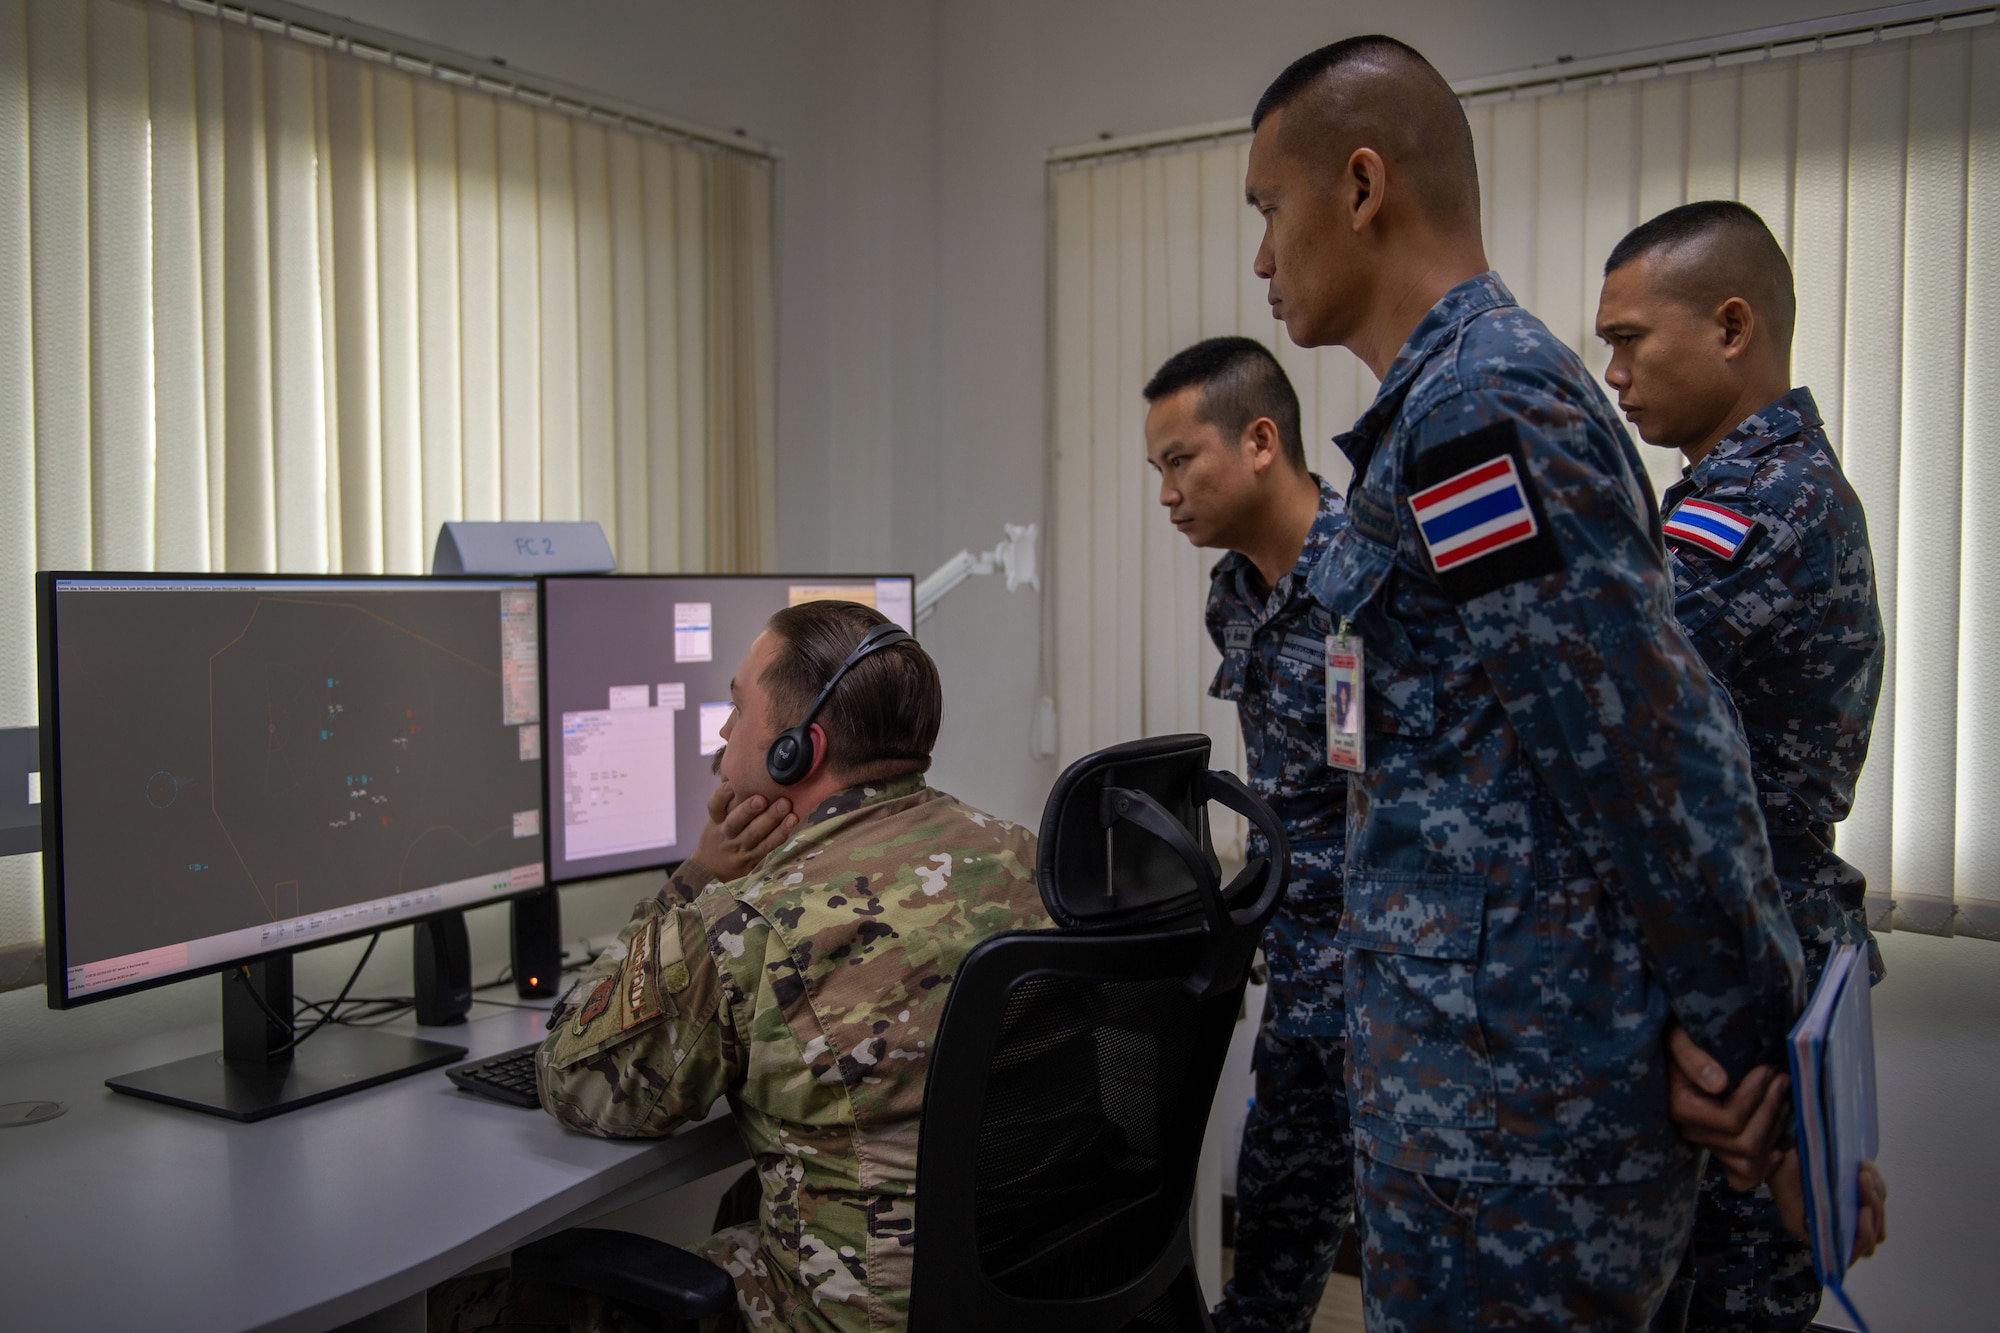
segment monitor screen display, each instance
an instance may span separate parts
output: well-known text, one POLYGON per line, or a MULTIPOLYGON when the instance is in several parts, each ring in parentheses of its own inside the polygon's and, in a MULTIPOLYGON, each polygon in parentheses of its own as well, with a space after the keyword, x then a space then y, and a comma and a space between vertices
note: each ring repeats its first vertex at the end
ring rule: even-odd
POLYGON ((44 748, 45 858, 53 1003, 94 999, 284 949, 322 943, 538 888, 544 881, 537 588, 534 582, 373 578, 40 576, 44 748))
POLYGON ((791 604, 829 598, 862 602, 908 630, 914 627, 914 580, 908 575, 653 576, 551 577, 544 580, 545 714, 561 740, 547 754, 551 879, 556 883, 678 863, 693 852, 716 781, 712 768, 730 710, 729 679, 771 614, 791 604))

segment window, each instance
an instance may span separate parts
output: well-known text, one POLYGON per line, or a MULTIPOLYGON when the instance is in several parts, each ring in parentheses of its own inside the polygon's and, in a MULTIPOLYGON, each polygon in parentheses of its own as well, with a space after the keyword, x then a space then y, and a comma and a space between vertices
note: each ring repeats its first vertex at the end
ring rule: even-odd
MULTIPOLYGON (((439 522, 449 519, 596 519, 629 570, 757 569, 771 558, 774 424, 771 160, 544 91, 493 80, 239 9, 133 0, 12 0, 0 3, 0 617, 0 726, 36 721, 32 571, 43 569, 423 572, 439 522)), ((40 939, 39 865, 22 856, 0 861, 0 948, 40 939)))

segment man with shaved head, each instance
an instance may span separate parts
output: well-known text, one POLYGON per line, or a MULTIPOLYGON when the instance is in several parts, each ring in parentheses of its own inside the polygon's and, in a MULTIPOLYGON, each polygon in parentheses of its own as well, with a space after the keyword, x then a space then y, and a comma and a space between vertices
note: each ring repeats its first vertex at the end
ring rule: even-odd
POLYGON ((1300 345, 1346 345, 1383 381, 1374 404, 1338 443, 1354 465, 1348 521, 1314 571, 1311 589, 1334 618, 1328 658, 1354 662, 1366 735, 1344 751, 1350 816, 1342 934, 1365 1309, 1370 1329, 1644 1329, 1667 1290, 1694 1215, 1698 1160, 1670 1112, 1668 1039, 1679 1024, 1713 1060, 1707 1091, 1762 1105, 1799 1002, 1798 946, 1774 877, 1748 754, 1724 696, 1676 624, 1656 505, 1633 445, 1581 361, 1515 300, 1484 258, 1470 129, 1447 83, 1416 51, 1385 37, 1359 37, 1311 53, 1280 74, 1257 107, 1245 191, 1266 222, 1256 261, 1275 315, 1300 345))
MULTIPOLYGON (((1145 387, 1147 457, 1160 478, 1158 501, 1190 544, 1228 551, 1213 567, 1204 621, 1221 659, 1209 693, 1235 703, 1244 743, 1246 779, 1282 819, 1289 861, 1290 885, 1262 940, 1269 981, 1252 1057, 1256 1086, 1236 1161, 1234 1268, 1213 1315, 1217 1333, 1307 1333, 1353 1214, 1352 1145, 1344 1096, 1345 1030, 1338 941, 1346 816, 1344 783, 1336 789, 1327 756, 1328 689, 1324 639, 1333 626, 1309 590, 1310 574, 1346 516, 1338 492, 1307 468, 1296 392, 1269 347, 1245 337, 1216 337, 1199 342, 1170 356, 1145 387)), ((1267 852, 1254 834, 1251 854, 1267 852)))
MULTIPOLYGON (((1705 201, 1671 209, 1630 232, 1606 262, 1596 331, 1612 350, 1605 378, 1644 441, 1680 450, 1689 466, 1662 502, 1677 618, 1736 706, 1746 737, 1777 874, 1802 948, 1808 987, 1816 984, 1836 944, 1866 946, 1874 978, 1883 970, 1863 912, 1864 876, 1833 853, 1834 826, 1849 813, 1883 677, 1884 639, 1863 507, 1841 469, 1809 389, 1790 385, 1790 359, 1795 305, 1790 264, 1761 217, 1739 202, 1705 201)), ((1738 1193, 1719 1161, 1704 1172, 1687 1267, 1692 1295, 1684 1327, 1706 1333, 1806 1329, 1819 1307, 1821 1291, 1807 1243, 1787 1234, 1769 1186, 1738 1193)), ((1873 1171, 1864 1174, 1865 1198, 1879 1225, 1882 1201, 1873 1171)))

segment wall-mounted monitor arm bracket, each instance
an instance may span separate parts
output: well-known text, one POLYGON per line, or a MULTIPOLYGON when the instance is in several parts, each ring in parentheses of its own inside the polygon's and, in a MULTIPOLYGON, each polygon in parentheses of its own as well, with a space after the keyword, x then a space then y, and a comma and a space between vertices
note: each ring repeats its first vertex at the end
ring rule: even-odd
POLYGON ((962 550, 917 584, 915 595, 915 621, 920 623, 927 619, 941 599, 972 576, 1004 572, 1008 591, 1024 586, 1040 590, 1037 554, 1038 524, 1004 524, 1005 538, 993 549, 976 555, 968 549, 962 550))

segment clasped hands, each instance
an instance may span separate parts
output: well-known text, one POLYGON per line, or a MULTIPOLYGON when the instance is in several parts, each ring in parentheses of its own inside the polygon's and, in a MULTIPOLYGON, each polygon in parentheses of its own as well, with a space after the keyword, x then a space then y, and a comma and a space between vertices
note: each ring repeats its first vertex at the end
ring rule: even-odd
MULTIPOLYGON (((1707 1150, 1724 1167, 1731 1188, 1744 1192, 1768 1181, 1785 1228, 1799 1239, 1807 1238, 1804 1192, 1797 1149, 1778 1148, 1790 1109, 1790 1077, 1765 1064, 1755 1067, 1730 1091, 1726 1071, 1676 1023, 1669 1027, 1669 1113, 1685 1141, 1707 1150)), ((1870 1255, 1886 1238, 1886 1185, 1874 1162, 1864 1162, 1860 1169, 1860 1210, 1852 1263, 1870 1255)))

